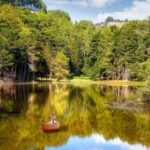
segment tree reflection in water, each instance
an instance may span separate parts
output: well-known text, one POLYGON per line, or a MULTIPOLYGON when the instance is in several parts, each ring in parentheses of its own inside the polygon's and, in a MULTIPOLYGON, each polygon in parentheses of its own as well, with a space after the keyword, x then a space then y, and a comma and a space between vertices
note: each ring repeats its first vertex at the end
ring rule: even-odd
POLYGON ((1 85, 0 88, 0 150, 10 150, 14 149, 18 150, 39 149, 49 149, 53 148, 58 149, 70 148, 66 147, 72 143, 70 142, 77 140, 79 144, 75 143, 75 147, 83 146, 88 145, 94 148, 93 136, 95 140, 103 139, 103 143, 105 140, 105 146, 100 148, 106 149, 107 145, 113 147, 112 143, 119 141, 120 145, 126 145, 128 150, 129 147, 138 146, 134 144, 138 144, 143 148, 150 147, 150 113, 142 112, 135 112, 114 110, 106 107, 106 103, 112 101, 132 101, 137 99, 136 92, 139 87, 113 87, 98 85, 91 85, 83 86, 67 84, 49 84, 43 83, 39 84, 21 84, 1 85), (46 134, 41 131, 41 123, 48 121, 50 114, 55 111, 58 119, 61 123, 62 128, 57 132, 48 133, 46 134))

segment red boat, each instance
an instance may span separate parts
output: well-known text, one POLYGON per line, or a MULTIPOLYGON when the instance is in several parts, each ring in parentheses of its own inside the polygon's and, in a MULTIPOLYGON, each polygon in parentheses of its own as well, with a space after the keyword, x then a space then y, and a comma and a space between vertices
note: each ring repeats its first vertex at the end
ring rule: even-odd
POLYGON ((53 124, 49 123, 43 123, 42 126, 42 130, 45 132, 57 130, 61 129, 60 128, 60 123, 55 123, 53 124))

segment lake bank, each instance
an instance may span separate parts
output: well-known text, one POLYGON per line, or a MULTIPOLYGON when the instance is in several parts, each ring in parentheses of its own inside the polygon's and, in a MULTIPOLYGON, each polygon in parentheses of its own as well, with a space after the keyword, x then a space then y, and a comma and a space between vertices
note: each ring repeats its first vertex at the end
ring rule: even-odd
POLYGON ((58 82, 57 79, 54 78, 50 79, 43 78, 40 80, 38 81, 42 82, 46 82, 59 83, 77 83, 75 84, 79 83, 86 84, 84 83, 89 84, 98 84, 112 86, 146 86, 147 82, 145 81, 137 81, 121 80, 95 80, 97 81, 87 78, 83 78, 77 77, 79 78, 75 78, 68 80, 70 79, 63 79, 58 82))
POLYGON ((58 83, 57 79, 41 79, 43 80, 31 81, 24 82, 20 81, 6 81, 0 80, 0 84, 29 84, 44 83, 56 83, 71 84, 98 84, 102 85, 115 86, 146 86, 147 82, 145 81, 136 81, 120 80, 102 80, 96 81, 88 79, 72 79, 70 80, 66 79, 60 80, 58 83))

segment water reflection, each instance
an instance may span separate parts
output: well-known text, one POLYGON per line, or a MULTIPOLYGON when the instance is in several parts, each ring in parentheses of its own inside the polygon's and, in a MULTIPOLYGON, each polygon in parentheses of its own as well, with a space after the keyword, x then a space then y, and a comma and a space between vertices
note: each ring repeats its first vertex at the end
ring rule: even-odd
POLYGON ((114 87, 95 85, 91 85, 83 86, 67 84, 13 84, 11 85, 1 85, 0 88, 0 149, 3 150, 22 149, 20 150, 41 149, 39 150, 48 149, 63 149, 92 149, 120 149, 118 150, 127 149, 140 149, 144 150, 148 147, 150 147, 150 113, 124 111, 114 110, 106 107, 106 103, 110 101, 128 101, 137 99, 136 93, 139 87, 114 87), (61 123, 62 128, 59 132, 43 133, 41 129, 41 123, 47 121, 50 114, 54 111, 57 113, 58 119, 61 123))
POLYGON ((109 150, 107 149, 112 150, 148 150, 148 148, 140 144, 135 144, 131 145, 126 142, 121 141, 120 138, 116 138, 111 140, 107 140, 101 135, 96 134, 92 134, 90 137, 82 138, 75 136, 76 137, 71 137, 66 144, 60 147, 54 148, 56 147, 45 147, 45 149, 43 150, 109 150))

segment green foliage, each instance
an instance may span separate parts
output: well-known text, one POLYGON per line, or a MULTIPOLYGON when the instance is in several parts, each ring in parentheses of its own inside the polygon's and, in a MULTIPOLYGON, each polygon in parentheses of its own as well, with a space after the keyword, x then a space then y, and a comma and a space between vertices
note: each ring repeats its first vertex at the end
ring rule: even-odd
MULTIPOLYGON (((58 10, 49 11, 47 12, 41 11, 34 13, 27 9, 23 9, 20 7, 14 7, 10 5, 4 4, 0 6, 0 55, 6 57, 1 58, 1 74, 11 74, 18 80, 30 80, 36 77, 46 77, 48 76, 61 78, 68 75, 69 71, 71 77, 83 75, 94 79, 111 80, 109 79, 141 80, 145 80, 149 78, 150 38, 150 20, 138 21, 134 21, 126 23, 120 28, 113 26, 110 27, 106 26, 100 27, 95 25, 91 22, 84 20, 73 24, 68 13, 58 10), (60 68, 59 59, 63 59, 66 58, 67 62, 63 68, 63 69, 68 70, 61 77, 59 72, 60 68), (57 57, 60 52, 65 56, 57 57)), ((16 1, 12 1, 14 4, 16 1)), ((35 2, 39 3, 40 1, 35 2)))
POLYGON ((90 44, 93 36, 95 32, 95 28, 93 24, 91 22, 84 20, 81 21, 75 24, 75 26, 73 38, 71 48, 71 60, 72 60, 71 64, 72 64, 71 68, 73 73, 77 75, 80 75, 84 73, 84 74, 89 75, 87 74, 86 73, 86 69, 85 64, 86 66, 86 60, 88 59, 91 49, 90 44))
POLYGON ((112 55, 113 43, 112 34, 110 28, 106 27, 105 27, 100 30, 96 31, 95 35, 94 35, 90 45, 91 51, 88 58, 86 60, 86 64, 84 69, 85 73, 89 73, 89 75, 93 78, 101 79, 105 78, 109 78, 109 76, 111 76, 113 70, 112 69, 111 60, 112 62, 112 55), (88 70, 88 68, 91 68, 91 70, 88 70))
POLYGON ((13 65, 13 63, 12 56, 8 53, 9 52, 3 49, 1 49, 0 52, 0 57, 1 55, 0 60, 0 70, 1 70, 8 67, 13 65))
POLYGON ((143 76, 145 76, 143 78, 147 80, 149 80, 150 78, 150 59, 147 60, 147 61, 142 64, 142 71, 144 72, 143 76))
POLYGON ((57 52, 55 60, 54 59, 52 66, 53 64, 53 71, 54 77, 56 77, 58 81, 63 78, 68 76, 69 75, 69 71, 68 68, 69 70, 68 65, 68 58, 64 55, 62 51, 58 52, 57 52))

